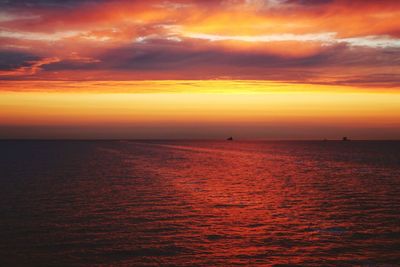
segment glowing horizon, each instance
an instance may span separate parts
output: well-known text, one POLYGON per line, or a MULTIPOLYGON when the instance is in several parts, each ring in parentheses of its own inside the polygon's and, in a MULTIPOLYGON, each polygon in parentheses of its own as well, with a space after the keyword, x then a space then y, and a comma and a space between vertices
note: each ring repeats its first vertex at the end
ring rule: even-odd
MULTIPOLYGON (((398 133, 398 114, 400 114, 400 94, 394 90, 367 90, 351 87, 320 85, 298 85, 257 81, 171 81, 91 82, 47 82, 45 87, 42 82, 36 83, 18 82, 7 88, 1 88, 0 109, 0 119, 4 125, 3 138, 15 133, 12 129, 23 129, 27 127, 33 129, 45 128, 50 132, 60 129, 67 130, 58 134, 60 138, 80 138, 79 131, 85 132, 96 129, 92 134, 94 138, 101 136, 128 138, 144 138, 149 135, 155 138, 220 138, 233 133, 240 138, 279 138, 287 135, 286 131, 293 132, 286 138, 319 138, 338 138, 342 135, 350 134, 356 138, 395 139, 398 133), (361 134, 353 129, 365 130, 369 128, 381 128, 385 134, 377 134, 376 130, 361 134), (38 87, 21 90, 21 86, 30 84, 38 87), (301 137, 295 131, 306 132, 309 127, 308 135, 301 137), (109 127, 114 128, 113 135, 107 131, 109 127), (171 134, 171 129, 175 129, 175 133, 171 134), (57 89, 51 91, 52 85, 57 89)), ((43 138, 54 137, 51 133, 40 134, 30 131, 32 135, 43 138)))

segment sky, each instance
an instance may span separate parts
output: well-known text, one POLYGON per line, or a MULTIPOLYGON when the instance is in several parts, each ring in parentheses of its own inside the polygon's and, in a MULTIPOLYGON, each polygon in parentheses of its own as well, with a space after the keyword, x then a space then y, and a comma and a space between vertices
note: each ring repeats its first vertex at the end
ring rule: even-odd
POLYGON ((356 0, 352 1, 336 0, 151 0, 144 1, 128 0, 0 0, 0 138, 130 138, 134 139, 195 138, 222 138, 233 135, 245 139, 337 139, 345 135, 358 139, 400 139, 400 18, 400 0, 356 0))

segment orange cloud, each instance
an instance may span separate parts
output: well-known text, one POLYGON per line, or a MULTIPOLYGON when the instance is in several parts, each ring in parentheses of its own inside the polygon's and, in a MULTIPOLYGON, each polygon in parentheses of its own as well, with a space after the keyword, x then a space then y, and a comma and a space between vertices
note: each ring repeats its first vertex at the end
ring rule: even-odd
POLYGON ((12 70, 0 71, 0 76, 26 76, 33 75, 37 73, 41 70, 44 65, 52 63, 58 62, 61 60, 58 58, 46 58, 36 61, 31 61, 33 62, 28 61, 29 66, 25 66, 17 68, 18 69, 12 70))
POLYGON ((365 77, 389 77, 392 85, 396 83, 397 67, 396 55, 400 49, 399 28, 400 5, 398 1, 387 0, 382 1, 305 0, 301 1, 292 0, 266 1, 252 0, 184 1, 180 0, 162 1, 126 1, 122 0, 63 2, 55 0, 41 1, 22 0, 17 3, 1 3, 4 16, 0 21, 0 43, 6 55, 10 51, 30 54, 41 59, 59 58, 59 61, 43 61, 37 68, 29 62, 7 57, 7 61, 16 60, 2 67, 2 76, 9 78, 13 76, 42 79, 97 79, 106 77, 113 80, 124 79, 205 79, 225 77, 241 79, 260 79, 285 80, 283 73, 288 73, 286 81, 331 82, 344 73, 352 73, 347 77, 342 77, 336 82, 361 80, 365 77), (79 55, 80 59, 73 59, 70 55, 79 55))

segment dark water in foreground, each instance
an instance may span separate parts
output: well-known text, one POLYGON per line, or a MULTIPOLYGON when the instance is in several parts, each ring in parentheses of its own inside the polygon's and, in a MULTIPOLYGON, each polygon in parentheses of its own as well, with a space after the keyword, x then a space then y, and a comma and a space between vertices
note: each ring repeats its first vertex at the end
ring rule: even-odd
POLYGON ((400 142, 257 142, 161 141, 157 142, 83 141, 0 141, 0 266, 230 266, 234 265, 257 266, 400 266, 400 142))

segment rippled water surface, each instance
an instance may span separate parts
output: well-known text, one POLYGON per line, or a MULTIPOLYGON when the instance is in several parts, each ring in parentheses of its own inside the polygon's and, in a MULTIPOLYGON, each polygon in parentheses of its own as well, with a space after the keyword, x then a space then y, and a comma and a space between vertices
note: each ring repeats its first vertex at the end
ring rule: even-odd
POLYGON ((357 141, 345 142, 293 142, 129 141, 0 141, 0 266, 231 266, 235 265, 256 266, 400 266, 400 142, 357 141))

